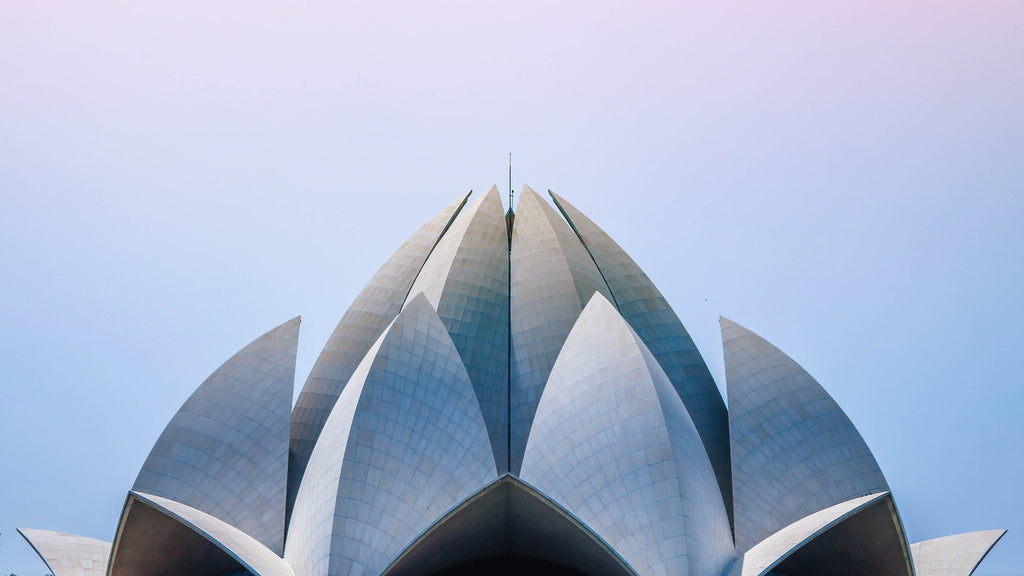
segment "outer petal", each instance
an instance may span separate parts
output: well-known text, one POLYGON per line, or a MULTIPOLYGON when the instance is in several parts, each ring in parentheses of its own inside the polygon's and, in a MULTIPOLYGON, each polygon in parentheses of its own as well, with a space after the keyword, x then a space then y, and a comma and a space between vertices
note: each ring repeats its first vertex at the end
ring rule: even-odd
POLYGON ((380 573, 396 556, 438 517, 497 477, 484 421, 471 383, 453 342, 423 295, 411 301, 360 364, 339 399, 314 450, 294 507, 285 555, 298 574, 309 576, 380 573))
POLYGON ((730 515, 732 494, 729 443, 728 413, 721 395, 697 347, 674 311, 645 273, 619 245, 590 219, 572 205, 554 193, 550 193, 556 204, 585 245, 607 283, 620 313, 641 338, 663 369, 681 398, 699 433, 715 472, 730 515))
POLYGON ((492 187, 486 194, 465 210, 437 245, 424 266, 410 291, 409 301, 419 293, 424 294, 445 325, 463 361, 477 396, 489 434, 497 468, 503 472, 508 467, 508 376, 509 260, 507 234, 500 196, 496 187, 492 187))
POLYGON ((18 529, 18 531, 46 564, 53 576, 105 576, 111 547, 110 543, 76 535, 36 529, 18 529))
POLYGON ((268 332, 238 352, 207 379, 184 404, 158 439, 137 478, 132 490, 172 499, 216 517, 246 532, 277 553, 283 551, 289 419, 294 377, 299 321, 297 317, 268 332))
POLYGON ((938 538, 913 544, 910 548, 917 576, 970 576, 988 553, 1003 536, 1007 530, 991 530, 966 533, 938 538))
POLYGON ((609 543, 640 574, 691 574, 695 576, 718 576, 732 558, 733 549, 726 511, 713 472, 694 425, 663 371, 640 339, 605 298, 595 295, 576 323, 552 371, 539 406, 523 464, 522 477, 571 512, 609 543))
POLYGON ((511 401, 511 472, 518 473, 535 412, 550 371, 566 338, 582 309, 594 292, 599 292, 610 301, 612 297, 594 262, 572 230, 536 192, 524 186, 515 217, 512 241, 510 311, 511 343, 510 377, 511 401))
POLYGON ((289 514, 304 470, 322 428, 347 381, 363 357, 399 312, 419 271, 436 244, 451 224, 469 197, 468 193, 450 204, 425 224, 398 249, 365 286, 338 324, 313 367, 292 411, 288 504, 289 514))
POLYGON ((731 432, 736 544, 738 549, 746 550, 764 538, 803 517, 828 507, 862 495, 888 491, 888 486, 872 454, 849 419, 823 388, 795 362, 771 344, 741 326, 723 318, 721 322, 728 388, 731 432))
POLYGON ((911 576, 912 572, 901 525, 889 492, 864 496, 840 503, 805 517, 773 534, 749 550, 732 565, 728 576, 763 576, 773 571, 793 576, 809 576, 813 574, 829 574, 837 576, 852 576, 860 574, 875 574, 911 576))
POLYGON ((168 576, 179 574, 214 575, 247 571, 255 576, 294 576, 293 572, 282 558, 246 533, 206 513, 181 503, 157 496, 133 491, 129 493, 111 558, 110 576, 134 576, 141 573, 150 576, 168 576))

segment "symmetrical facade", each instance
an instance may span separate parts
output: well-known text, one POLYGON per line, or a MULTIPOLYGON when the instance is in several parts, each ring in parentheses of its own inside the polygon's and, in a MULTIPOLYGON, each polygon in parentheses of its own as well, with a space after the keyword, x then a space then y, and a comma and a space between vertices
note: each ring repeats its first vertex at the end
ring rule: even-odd
POLYGON ((649 278, 611 238, 567 201, 553 194, 554 206, 526 187, 515 212, 504 212, 496 187, 471 204, 462 196, 424 225, 377 272, 341 319, 292 407, 299 318, 286 322, 246 346, 204 381, 163 431, 129 492, 112 544, 44 530, 20 531, 57 576, 306 576, 510 573, 630 575, 748 576, 785 575, 969 576, 1004 531, 969 533, 910 545, 883 474, 859 433, 826 391, 792 359, 748 329, 722 318, 728 408, 689 333, 649 278))

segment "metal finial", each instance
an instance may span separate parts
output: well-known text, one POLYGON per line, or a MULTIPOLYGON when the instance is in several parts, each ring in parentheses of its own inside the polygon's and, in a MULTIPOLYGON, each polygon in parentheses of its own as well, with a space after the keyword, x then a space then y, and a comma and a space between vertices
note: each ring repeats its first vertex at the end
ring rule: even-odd
POLYGON ((512 186, 512 155, 510 151, 509 156, 509 210, 512 210, 513 206, 513 196, 514 194, 512 186))

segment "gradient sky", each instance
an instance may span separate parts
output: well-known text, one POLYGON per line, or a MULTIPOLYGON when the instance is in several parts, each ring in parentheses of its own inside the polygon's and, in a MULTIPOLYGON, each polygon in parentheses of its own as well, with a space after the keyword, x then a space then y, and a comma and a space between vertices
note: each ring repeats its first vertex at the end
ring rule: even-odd
POLYGON ((5 0, 0 11, 0 565, 0 575, 39 576, 46 570, 14 528, 46 528, 111 540, 128 489, 160 431, 193 389, 241 346, 295 314, 303 314, 296 392, 333 327, 370 275, 419 225, 464 191, 507 186, 507 153, 514 153, 513 185, 555 190, 584 211, 632 254, 673 304, 724 388, 718 316, 726 316, 763 335, 797 360, 829 390, 859 428, 887 476, 911 541, 982 529, 1011 529, 976 574, 1024 575, 1024 385, 1024 2, 1013 1, 661 2, 485 2, 245 3, 36 2, 5 0))

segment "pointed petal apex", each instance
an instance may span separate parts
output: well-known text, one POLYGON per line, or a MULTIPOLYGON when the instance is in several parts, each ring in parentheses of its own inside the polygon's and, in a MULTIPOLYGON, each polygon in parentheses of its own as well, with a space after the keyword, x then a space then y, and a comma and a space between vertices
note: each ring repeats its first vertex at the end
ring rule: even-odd
POLYGON ((421 291, 412 296, 411 298, 405 306, 403 312, 407 310, 411 313, 422 313, 426 308, 436 313, 429 301, 421 291))
POLYGON ((17 528, 17 530, 44 562, 54 576, 105 576, 111 543, 75 535, 45 530, 17 528))
POLYGON ((776 531, 800 518, 863 494, 888 491, 888 485, 868 447, 847 416, 818 382, 786 354, 748 329, 723 317, 721 323, 729 402, 735 513, 735 529, 737 548, 744 550, 776 531), (785 434, 765 435, 764 430, 784 430, 785 434))
POLYGON ((285 502, 287 484, 288 434, 300 319, 296 317, 278 326, 252 342, 217 369, 186 401, 158 439, 138 476, 133 489, 177 501, 212 515, 243 530, 277 553, 283 550, 285 502), (243 504, 237 486, 260 486, 243 504))
POLYGON ((410 294, 422 294, 431 303, 447 329, 464 363, 475 390, 488 427, 497 467, 504 471, 508 464, 508 300, 508 250, 507 235, 500 195, 495 187, 466 209, 434 249, 413 285, 410 294))
POLYGON ((1007 530, 990 530, 960 534, 933 539, 913 544, 910 548, 917 576, 971 576, 990 551, 1005 534, 1007 530))
POLYGON ((734 555, 729 523, 720 490, 695 426, 657 361, 608 299, 598 293, 592 297, 567 338, 540 398, 522 465, 522 478, 567 508, 618 550, 639 574, 679 573, 679 563, 689 568, 681 572, 698 576, 719 576, 734 555), (657 482, 648 474, 637 474, 620 464, 629 460, 643 462, 645 466, 659 470, 657 482), (620 511, 614 518, 606 514, 609 508, 620 511), (624 492, 621 486, 630 484, 632 491, 624 492))
POLYGON ((288 502, 289 513, 308 460, 323 427, 334 405, 359 362, 400 311, 419 272, 431 252, 462 210, 471 195, 472 190, 456 199, 438 213, 407 240, 381 267, 362 290, 338 324, 314 365, 293 409, 291 427, 288 502))
POLYGON ((729 447, 727 409, 717 386, 696 345, 674 311, 651 280, 628 254, 602 229, 578 209, 559 195, 549 192, 557 207, 585 246, 607 284, 613 302, 630 325, 643 340, 664 370, 693 419, 715 471, 719 486, 731 515, 732 492, 729 447))
POLYGON ((436 519, 497 477, 488 431, 465 366, 442 321, 424 296, 417 295, 405 307, 358 367, 335 406, 312 455, 295 503, 284 556, 300 575, 315 576, 342 573, 378 573, 436 519), (387 530, 367 529, 364 518, 377 518, 375 526, 387 526, 387 530), (389 472, 381 479, 381 469, 389 472))
POLYGON ((614 318, 620 318, 620 314, 613 304, 601 293, 595 291, 590 298, 585 304, 581 317, 590 310, 589 314, 613 315, 614 318))
POLYGON ((577 236, 556 211, 534 191, 525 186, 519 200, 512 240, 510 309, 511 349, 510 395, 511 399, 511 471, 518 471, 536 406, 552 366, 565 339, 583 308, 595 292, 600 292, 608 301, 614 301, 602 276, 577 236))

